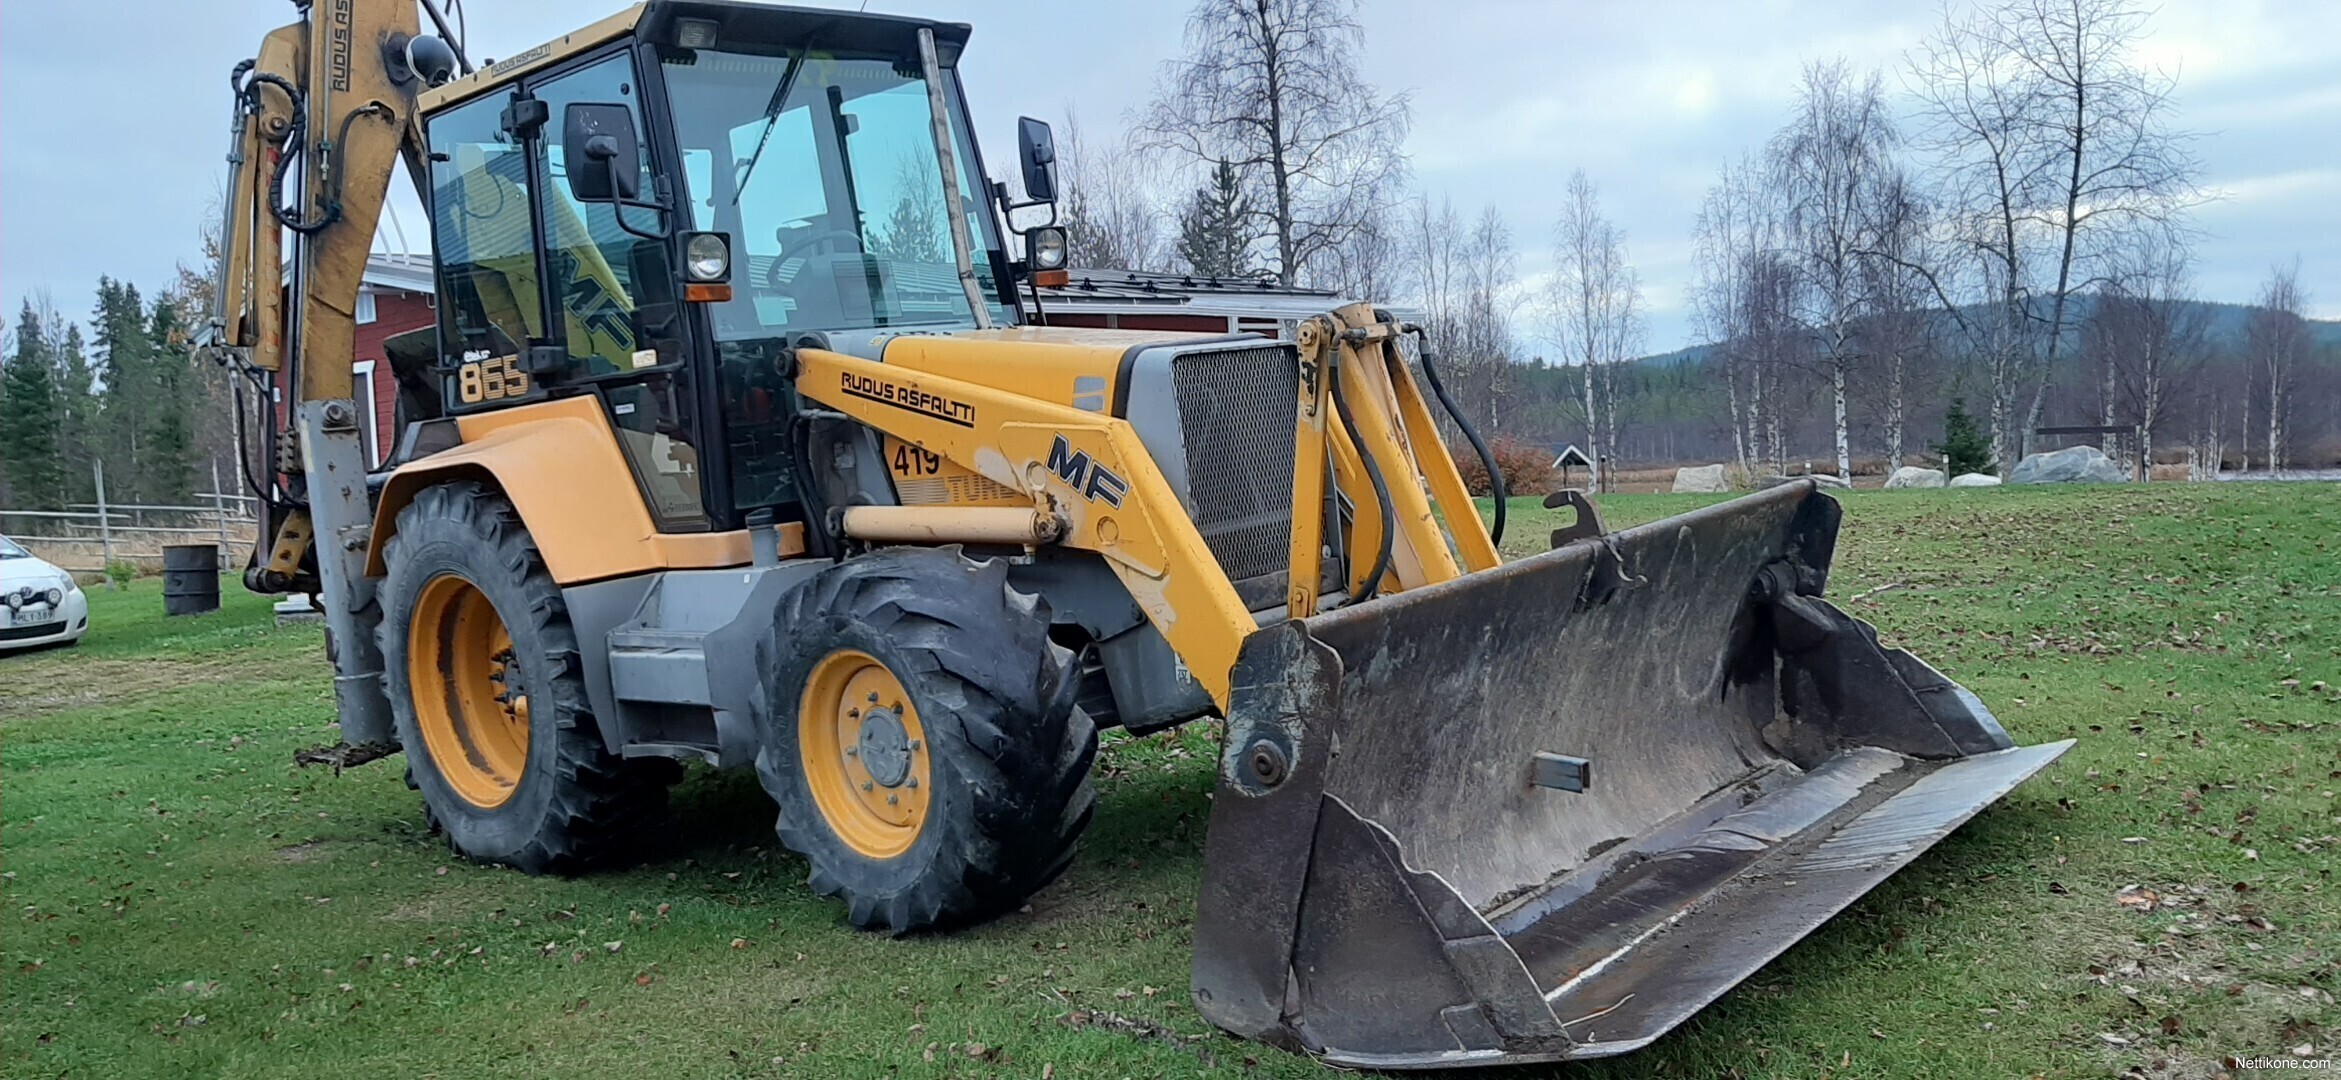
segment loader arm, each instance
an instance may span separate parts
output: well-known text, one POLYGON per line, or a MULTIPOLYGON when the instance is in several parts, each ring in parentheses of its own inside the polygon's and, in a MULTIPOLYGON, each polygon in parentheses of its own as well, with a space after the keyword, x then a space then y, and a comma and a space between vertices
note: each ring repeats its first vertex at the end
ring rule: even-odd
POLYGON ((416 119, 416 94, 444 71, 417 71, 414 58, 438 55, 420 35, 417 0, 318 0, 300 5, 300 19, 266 35, 256 56, 236 68, 228 191, 223 210, 213 318, 199 338, 198 348, 251 382, 261 401, 281 393, 284 409, 260 408, 260 446, 243 448, 246 469, 266 510, 247 568, 246 586, 260 592, 304 592, 321 595, 335 646, 336 690, 347 743, 386 742, 390 735, 371 627, 360 624, 372 594, 362 566, 371 524, 360 413, 353 398, 354 327, 365 264, 396 164, 402 157, 418 183, 424 172, 416 119))
POLYGON ((960 380, 820 350, 798 351, 797 391, 809 399, 1031 497, 1035 510, 1056 520, 1061 545, 1098 552, 1220 708, 1226 708, 1236 654, 1256 625, 1171 488, 1127 421, 960 380))

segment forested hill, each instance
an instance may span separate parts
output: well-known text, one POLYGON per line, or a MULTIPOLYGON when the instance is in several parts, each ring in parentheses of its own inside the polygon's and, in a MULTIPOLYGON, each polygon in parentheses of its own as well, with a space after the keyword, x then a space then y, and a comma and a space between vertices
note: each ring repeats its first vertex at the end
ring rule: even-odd
MULTIPOLYGON (((2245 339, 2245 328, 2252 305, 2223 302, 2194 300, 2181 302, 2187 318, 2202 320, 2207 344, 2214 349, 2241 350, 2245 339)), ((1659 368, 1703 364, 1712 348, 1711 344, 1698 344, 1636 358, 1631 364, 1659 368)), ((2311 320, 2307 320, 2313 346, 2320 349, 2341 346, 2341 320, 2311 320)), ((2077 335, 2094 303, 2094 296, 2076 295, 2069 300, 2068 334, 2077 335)), ((1957 332, 1956 320, 1938 314, 1940 334, 1951 335, 1957 332)), ((1972 313, 1975 308, 1962 308, 1962 314, 1972 313)), ((2045 320, 2047 313, 2043 311, 2039 314, 2045 320)))
MULTIPOLYGON (((2177 322, 2201 327, 2164 367, 2153 440, 2158 452, 2182 456, 2189 444, 2239 465, 2246 446, 2262 461, 2267 440, 2265 363, 2250 357, 2248 326, 2255 307, 2242 304, 2187 300, 2177 322)), ((1730 403, 1724 369, 1714 345, 1697 345, 1633 359, 1611 372, 1618 404, 1618 456, 1630 463, 1722 461, 1734 456, 1730 403)), ((2306 320, 2307 353, 2286 367, 2286 455, 2296 466, 2341 466, 2341 320, 2306 320)), ((1918 455, 1942 438, 1942 419, 1956 397, 1981 417, 1988 409, 1988 380, 1953 316, 1936 314, 1924 355, 1910 358, 1904 369, 1905 452, 1918 455)), ((1585 441, 1581 369, 1533 360, 1504 371, 1505 386, 1471 386, 1468 398, 1499 401, 1493 413, 1499 435, 1550 447, 1585 441)), ((2108 349, 2087 334, 2097 298, 2083 295, 2070 300, 2067 334, 2040 413, 2042 425, 2095 425, 2104 417, 2108 349)), ((1826 466, 1834 459, 1831 392, 1818 362, 1788 362, 1775 371, 1788 459, 1826 466)), ((1877 458, 1885 451, 1890 390, 1881 366, 1858 361, 1849 372, 1848 425, 1854 458, 1877 458)), ((2143 415, 2142 384, 2129 357, 2114 356, 2114 414, 2120 423, 2143 415)), ((2029 404, 2034 387, 2028 380, 2017 390, 2017 409, 2029 404)))

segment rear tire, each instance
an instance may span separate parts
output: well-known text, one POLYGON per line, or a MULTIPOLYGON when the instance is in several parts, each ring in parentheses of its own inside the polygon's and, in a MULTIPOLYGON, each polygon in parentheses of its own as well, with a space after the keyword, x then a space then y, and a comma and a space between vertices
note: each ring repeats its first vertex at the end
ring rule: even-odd
POLYGON ((444 830, 455 852, 478 861, 512 866, 532 874, 573 873, 616 856, 646 826, 662 818, 672 762, 630 762, 609 753, 586 704, 578 647, 562 597, 511 502, 475 481, 458 481, 425 488, 398 516, 398 529, 385 551, 387 572, 378 589, 384 680, 400 743, 409 758, 409 782, 422 793, 431 826, 444 830))
POLYGON ((1094 725, 1074 704, 1077 679, 1066 652, 1049 641, 1047 614, 1036 599, 1010 590, 1002 562, 974 563, 948 550, 898 549, 865 556, 824 571, 789 594, 762 649, 758 775, 779 806, 778 839, 811 863, 809 883, 819 894, 843 898, 852 924, 899 934, 978 921, 1015 908, 1067 868, 1096 801, 1087 775, 1097 747, 1094 725))

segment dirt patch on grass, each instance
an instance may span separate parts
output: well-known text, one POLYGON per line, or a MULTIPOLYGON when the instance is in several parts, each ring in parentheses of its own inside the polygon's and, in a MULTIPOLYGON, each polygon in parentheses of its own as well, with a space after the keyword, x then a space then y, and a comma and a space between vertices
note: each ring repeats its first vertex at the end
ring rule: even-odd
POLYGON ((283 659, 214 654, 198 658, 148 656, 131 659, 91 658, 65 650, 35 658, 20 671, 11 670, 9 681, 22 689, 10 699, 4 714, 6 720, 20 720, 132 700, 183 687, 244 680, 275 673, 283 659))
POLYGON ((330 849, 324 841, 308 841, 277 849, 276 854, 286 862, 298 864, 313 862, 330 857, 330 849))

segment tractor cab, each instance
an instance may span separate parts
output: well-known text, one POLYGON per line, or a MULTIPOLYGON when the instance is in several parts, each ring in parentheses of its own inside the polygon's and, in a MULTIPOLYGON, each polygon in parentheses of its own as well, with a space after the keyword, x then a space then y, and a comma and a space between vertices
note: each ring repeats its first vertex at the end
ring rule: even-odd
MULTIPOLYGON (((797 403, 783 354, 808 338, 851 351, 854 334, 947 331, 1016 323, 1015 275, 954 68, 970 28, 914 19, 726 3, 649 3, 422 96, 429 194, 441 283, 437 362, 445 414, 456 416, 559 396, 592 396, 605 412, 661 534, 734 530, 757 508, 794 512, 797 403)), ((1046 154, 1045 126, 1027 125, 1028 148, 1046 154)))

